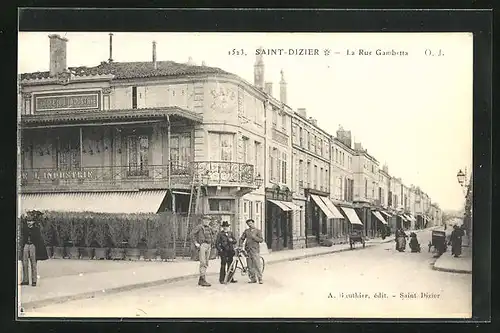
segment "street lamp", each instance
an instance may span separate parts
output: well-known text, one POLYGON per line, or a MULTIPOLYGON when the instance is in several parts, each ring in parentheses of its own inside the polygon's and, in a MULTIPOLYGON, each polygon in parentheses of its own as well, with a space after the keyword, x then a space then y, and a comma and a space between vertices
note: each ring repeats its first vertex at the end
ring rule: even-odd
POLYGON ((458 182, 464 191, 465 196, 467 193, 467 187, 466 183, 467 179, 467 170, 466 168, 464 173, 461 169, 460 169, 457 174, 457 178, 458 182))
POLYGON ((261 173, 257 174, 256 178, 255 179, 255 183, 258 189, 259 188, 261 187, 263 183, 263 179, 260 174, 261 173))

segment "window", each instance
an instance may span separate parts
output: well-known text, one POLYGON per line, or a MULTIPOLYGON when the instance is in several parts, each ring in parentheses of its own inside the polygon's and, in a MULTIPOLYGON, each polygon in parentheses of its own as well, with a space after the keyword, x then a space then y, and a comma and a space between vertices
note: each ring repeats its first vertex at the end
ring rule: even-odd
POLYGON ((368 189, 368 184, 367 186, 368 182, 366 178, 365 179, 365 190, 364 194, 365 198, 367 197, 368 189))
POLYGON ((286 153, 282 153, 281 166, 281 183, 286 184, 287 182, 287 155, 286 153))
POLYGON ((172 135, 170 142, 170 159, 173 165, 184 166, 191 162, 192 153, 191 146, 191 133, 183 133, 185 134, 172 135))
POLYGON ((283 112, 281 117, 281 121, 282 131, 286 133, 287 131, 287 117, 286 113, 283 112))
POLYGON ((310 148, 312 152, 316 153, 316 137, 317 136, 313 135, 312 136, 311 142, 312 141, 309 150, 310 148))
POLYGON ((307 147, 309 151, 310 149, 311 151, 311 140, 312 136, 311 133, 308 133, 307 147))
POLYGON ((303 132, 303 131, 302 127, 299 127, 299 134, 300 146, 302 147, 304 143, 303 132))
POLYGON ((247 210, 248 200, 244 200, 244 214, 248 213, 247 212, 247 210))
POLYGON ((319 185, 318 187, 322 189, 323 187, 324 182, 324 178, 323 178, 324 176, 323 169, 321 166, 319 175, 318 179, 319 185))
POLYGON ((306 179, 307 187, 311 186, 310 185, 311 179, 312 178, 311 175, 311 163, 312 162, 308 161, 306 167, 307 165, 306 172, 306 179))
POLYGON ((298 170, 299 174, 298 176, 299 182, 299 187, 302 187, 303 185, 304 175, 303 164, 303 160, 299 160, 299 166, 298 170))
POLYGON ((233 161, 233 146, 234 134, 216 133, 209 133, 210 143, 210 156, 212 161, 233 161))
POLYGON ((254 152, 255 156, 254 163, 255 161, 256 174, 260 173, 257 171, 260 170, 261 160, 262 160, 261 157, 262 152, 261 151, 261 145, 259 142, 255 141, 254 144, 254 152))
POLYGON ((314 165, 313 182, 314 189, 318 188, 317 187, 317 181, 318 169, 317 165, 314 165))
POLYGON ((303 213, 302 215, 303 210, 303 206, 300 206, 299 217, 300 215, 300 222, 299 220, 300 228, 300 236, 304 236, 305 231, 304 228, 305 230, 303 223, 303 213))
POLYGON ((349 200, 349 180, 346 178, 344 182, 344 198, 342 199, 346 200, 349 200))
POLYGON ((375 182, 372 182, 372 191, 371 198, 374 199, 375 197, 375 182))
POLYGON ((243 163, 249 163, 249 157, 250 159, 249 152, 249 138, 245 137, 243 137, 243 163))
MULTIPOLYGON (((57 153, 57 169, 62 170, 75 169, 80 168, 80 158, 79 141, 79 137, 75 135, 68 135, 64 137, 64 141, 60 139, 58 140, 57 153)), ((23 152, 23 150, 20 151, 23 152)))
POLYGON ((336 147, 335 152, 335 161, 338 165, 339 162, 338 157, 338 150, 336 147))
POLYGON ((142 136, 133 135, 127 137, 127 147, 128 155, 127 153, 128 165, 128 175, 135 176, 139 176, 148 175, 148 162, 149 144, 149 140, 148 136, 142 136))
POLYGON ((132 107, 133 109, 137 109, 137 88, 138 87, 134 86, 132 88, 132 107))
POLYGON ((277 110, 275 109, 273 109, 272 114, 272 127, 275 128, 277 127, 277 110))
POLYGON ((297 127, 294 123, 292 126, 292 133, 293 143, 297 143, 297 127))
POLYGON ((319 141, 320 155, 323 156, 324 154, 324 150, 323 141, 321 138, 319 141))
POLYGON ((208 199, 209 203, 209 207, 210 211, 231 212, 232 210, 232 206, 234 202, 234 200, 230 199, 208 199))

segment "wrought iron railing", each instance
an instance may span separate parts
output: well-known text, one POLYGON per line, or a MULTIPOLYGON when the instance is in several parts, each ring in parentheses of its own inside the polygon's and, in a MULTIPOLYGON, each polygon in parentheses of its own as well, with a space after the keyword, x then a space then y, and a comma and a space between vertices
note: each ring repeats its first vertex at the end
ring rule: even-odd
POLYGON ((66 169, 42 168, 24 168, 21 172, 21 187, 41 185, 64 186, 91 184, 120 184, 134 182, 139 182, 163 184, 168 184, 169 174, 171 182, 175 184, 181 178, 183 183, 190 183, 194 178, 196 182, 202 182, 206 185, 217 184, 237 184, 253 186, 255 181, 254 166, 250 164, 224 161, 211 162, 199 161, 201 162, 174 163, 163 165, 141 165, 119 166, 107 166, 85 167, 66 169))

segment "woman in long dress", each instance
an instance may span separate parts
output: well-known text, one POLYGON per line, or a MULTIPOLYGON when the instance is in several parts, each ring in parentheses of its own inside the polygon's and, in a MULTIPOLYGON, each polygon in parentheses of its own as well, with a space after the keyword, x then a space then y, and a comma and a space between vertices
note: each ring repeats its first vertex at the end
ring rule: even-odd
POLYGON ((408 237, 402 228, 399 228, 396 232, 396 250, 400 252, 404 252, 406 247, 406 238, 408 237))

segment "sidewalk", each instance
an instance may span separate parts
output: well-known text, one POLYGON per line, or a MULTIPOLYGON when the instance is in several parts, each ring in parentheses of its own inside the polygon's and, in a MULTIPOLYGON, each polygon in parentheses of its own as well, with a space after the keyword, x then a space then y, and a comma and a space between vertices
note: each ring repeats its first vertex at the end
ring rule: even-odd
POLYGON ((472 274, 472 252, 471 247, 462 247, 462 254, 460 257, 456 258, 451 255, 450 250, 441 255, 435 262, 433 267, 435 270, 449 272, 457 273, 472 274))
MULTIPOLYGON (((174 260, 169 262, 155 261, 150 262, 138 261, 110 261, 55 259, 45 261, 39 262, 39 271, 40 279, 37 287, 25 286, 19 286, 19 301, 22 307, 27 310, 56 303, 62 303, 66 301, 96 297, 100 295, 121 292, 139 288, 154 286, 198 277, 198 263, 184 259, 174 260)), ((328 247, 318 247, 302 249, 262 253, 267 265, 287 261, 291 261, 345 251, 351 251, 349 244, 341 244, 328 247)), ((385 240, 377 239, 371 239, 366 242, 366 247, 394 241, 394 236, 389 236, 385 240)), ((207 275, 213 277, 218 276, 219 264, 213 260, 208 268, 207 275)), ((352 251, 363 250, 358 244, 352 251)))

